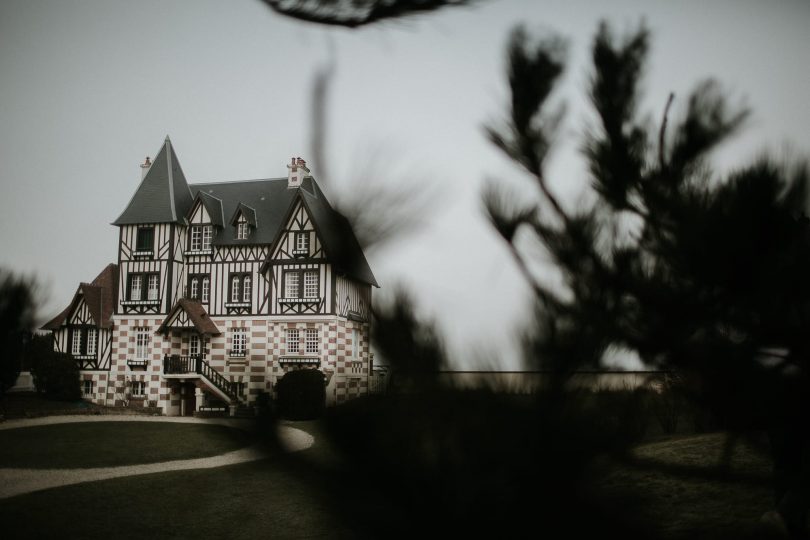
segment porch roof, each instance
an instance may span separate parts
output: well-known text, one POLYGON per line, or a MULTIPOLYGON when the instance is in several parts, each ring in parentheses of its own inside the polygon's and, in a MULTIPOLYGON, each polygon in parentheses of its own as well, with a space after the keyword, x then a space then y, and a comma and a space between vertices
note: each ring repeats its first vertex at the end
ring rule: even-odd
POLYGON ((190 299, 184 298, 179 300, 168 314, 157 331, 157 333, 165 333, 174 328, 170 323, 175 320, 179 311, 184 311, 197 332, 204 335, 220 335, 221 333, 200 302, 190 299))

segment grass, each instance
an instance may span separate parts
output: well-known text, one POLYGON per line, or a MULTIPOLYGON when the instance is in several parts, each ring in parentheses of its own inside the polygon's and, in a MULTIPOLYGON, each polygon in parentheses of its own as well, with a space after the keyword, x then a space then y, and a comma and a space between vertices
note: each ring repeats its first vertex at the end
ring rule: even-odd
POLYGON ((84 468, 128 465, 213 456, 240 448, 250 443, 250 436, 240 430, 218 425, 147 422, 101 422, 58 424, 19 428, 0 431, 0 467, 29 468, 84 468))
POLYGON ((675 438, 639 446, 634 453, 634 463, 613 465, 599 484, 606 495, 632 492, 642 501, 637 508, 640 521, 647 523, 662 538, 672 539, 727 538, 754 538, 766 534, 758 522, 761 515, 773 507, 772 492, 770 481, 771 465, 769 457, 763 453, 761 445, 740 439, 727 447, 727 435, 719 433, 675 438), (731 459, 724 465, 724 454, 731 459))
POLYGON ((47 490, 0 501, 0 522, 17 524, 9 538, 45 538, 122 539, 167 538, 336 538, 353 536, 338 520, 331 510, 330 501, 321 495, 317 479, 309 477, 307 472, 289 468, 281 457, 209 470, 196 470, 129 477, 47 490))
MULTIPOLYGON (((317 436, 314 447, 289 457, 277 452, 260 461, 218 468, 136 476, 62 487, 0 500, 0 523, 13 524, 6 537, 108 538, 112 534, 120 539, 225 537, 232 538, 316 538, 394 537, 407 526, 409 509, 396 507, 373 482, 363 485, 357 478, 347 475, 333 448, 328 445, 321 422, 290 423, 317 436)), ((656 537, 668 540, 711 538, 758 538, 765 532, 758 525, 759 516, 771 508, 770 459, 745 441, 730 447, 728 467, 716 468, 727 447, 723 433, 666 439, 636 447, 633 463, 600 463, 591 477, 603 500, 629 500, 622 495, 631 492, 638 504, 631 509, 656 537)), ((157 423, 148 425, 169 428, 156 437, 164 439, 155 445, 163 451, 194 452, 212 447, 219 436, 214 428, 189 436, 188 427, 215 428, 220 427, 157 423)), ((107 430, 85 433, 87 446, 99 455, 115 435, 107 430)), ((41 448, 43 439, 28 438, 29 450, 41 448)), ((130 428, 143 423, 119 424, 130 428)), ((543 531, 542 523, 537 523, 537 534, 543 531)), ((22 438, 14 443, 22 449, 22 438)))

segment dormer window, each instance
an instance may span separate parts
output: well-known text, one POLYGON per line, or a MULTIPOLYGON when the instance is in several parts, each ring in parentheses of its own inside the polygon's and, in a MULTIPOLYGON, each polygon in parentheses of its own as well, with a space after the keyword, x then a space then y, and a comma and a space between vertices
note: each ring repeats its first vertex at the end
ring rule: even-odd
POLYGON ((249 230, 249 224, 243 221, 238 223, 237 228, 237 239, 241 240, 245 240, 248 238, 249 230))
POLYGON ((195 225, 190 228, 189 244, 191 252, 206 252, 211 250, 211 247, 213 232, 211 225, 195 225))

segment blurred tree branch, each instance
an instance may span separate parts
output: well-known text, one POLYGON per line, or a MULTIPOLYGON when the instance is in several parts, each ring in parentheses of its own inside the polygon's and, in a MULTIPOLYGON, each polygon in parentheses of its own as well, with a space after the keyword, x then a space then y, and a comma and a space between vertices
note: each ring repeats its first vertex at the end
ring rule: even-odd
POLYGON ((430 12, 449 7, 471 5, 476 0, 263 0, 271 9, 280 14, 304 21, 325 25, 356 28, 384 21, 388 21, 430 12))

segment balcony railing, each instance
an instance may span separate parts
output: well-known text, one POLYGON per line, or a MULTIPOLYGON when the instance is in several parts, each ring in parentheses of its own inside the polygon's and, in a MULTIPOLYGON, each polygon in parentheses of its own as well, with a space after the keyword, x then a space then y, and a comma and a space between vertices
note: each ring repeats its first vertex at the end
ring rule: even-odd
POLYGON ((204 359, 204 355, 192 355, 186 356, 174 355, 164 356, 164 368, 163 373, 167 375, 173 375, 196 374, 203 377, 216 387, 235 401, 239 401, 236 383, 233 383, 223 376, 216 370, 204 359))

